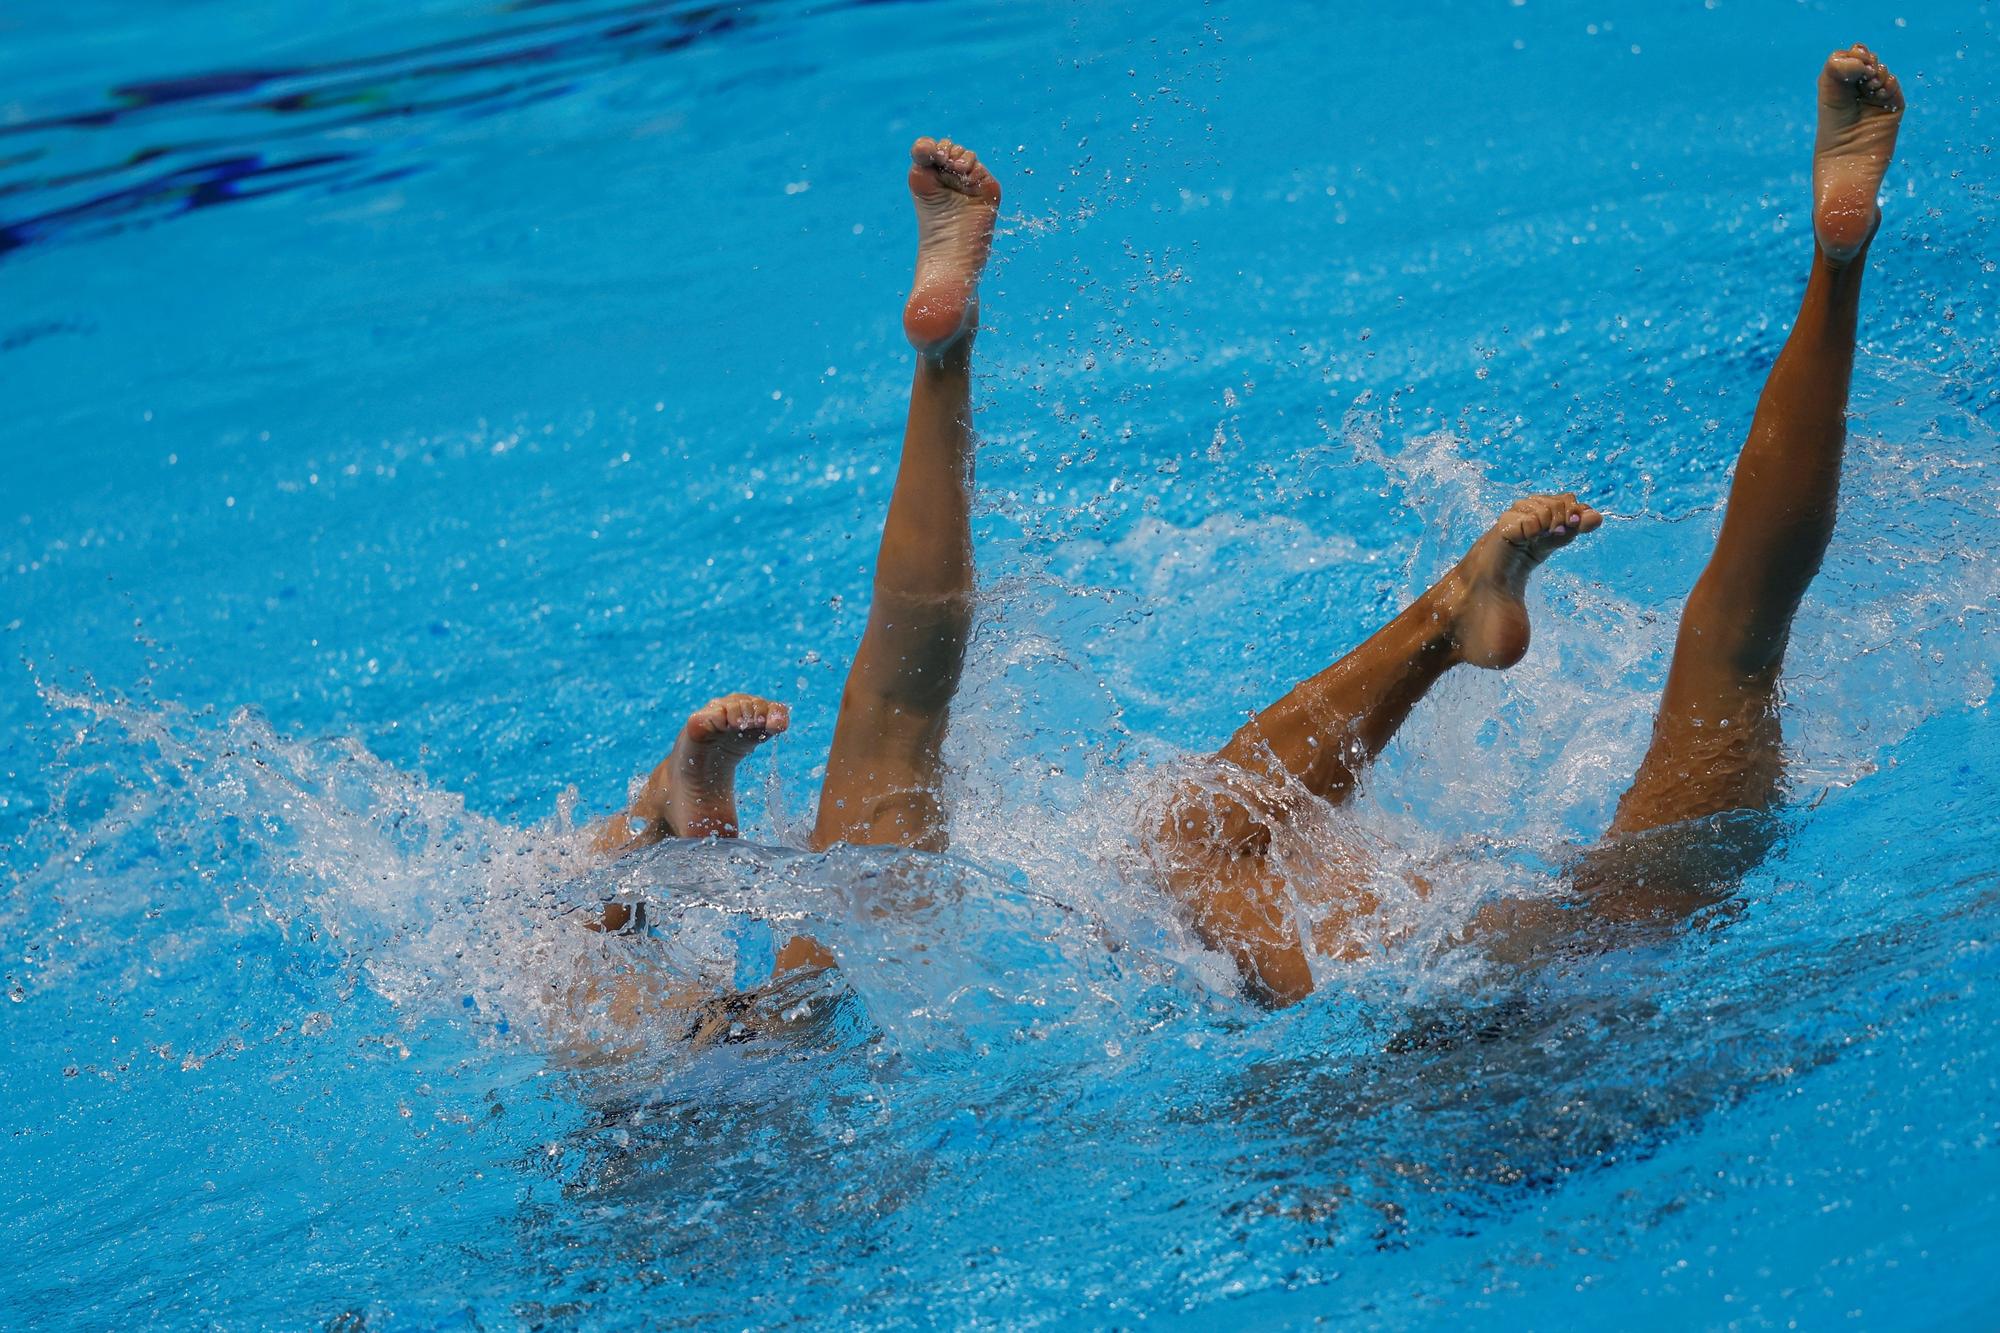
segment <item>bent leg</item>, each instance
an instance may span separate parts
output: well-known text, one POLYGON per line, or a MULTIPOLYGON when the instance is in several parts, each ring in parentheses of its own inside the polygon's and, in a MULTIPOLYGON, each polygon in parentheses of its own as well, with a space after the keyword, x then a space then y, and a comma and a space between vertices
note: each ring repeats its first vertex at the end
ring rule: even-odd
POLYGON ((594 828, 590 846, 598 853, 614 857, 669 838, 736 837, 738 833, 735 777, 737 766, 753 749, 789 728, 789 711, 785 704, 741 692, 713 699, 686 720, 668 757, 634 788, 627 807, 594 828))
MULTIPOLYGON (((1186 907, 1203 941, 1234 958, 1251 992, 1267 1004, 1291 1004, 1314 989, 1310 968, 1293 909, 1295 888, 1271 862, 1273 832, 1289 821, 1292 802, 1305 799, 1341 804, 1351 798, 1365 765, 1389 742, 1416 704, 1448 669, 1462 662, 1502 670, 1520 660, 1529 645, 1529 625, 1523 597, 1528 576, 1550 553, 1601 524, 1601 516, 1570 494, 1530 497, 1512 507, 1449 574, 1354 651, 1298 686, 1242 727, 1216 756, 1233 777, 1226 792, 1185 784, 1176 794, 1156 838, 1162 879, 1186 907)), ((1355 912, 1366 912, 1370 903, 1353 901, 1355 912)))
POLYGON ((977 315, 976 282, 988 254, 1000 189, 970 151, 921 138, 913 148, 910 183, 919 219, 918 275, 904 315, 906 332, 919 352, 900 464, 878 554, 869 620, 845 684, 811 845, 821 848, 840 841, 940 849, 945 837, 937 786, 942 743, 972 621, 973 570, 969 513, 974 442, 970 422, 970 360, 977 315))

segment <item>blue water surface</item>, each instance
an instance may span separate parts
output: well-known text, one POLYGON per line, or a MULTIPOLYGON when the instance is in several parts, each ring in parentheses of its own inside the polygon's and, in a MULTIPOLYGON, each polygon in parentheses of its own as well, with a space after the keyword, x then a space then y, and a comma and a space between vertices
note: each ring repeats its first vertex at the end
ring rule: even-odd
POLYGON ((1993 636, 2000 603, 1994 5, 1988 0, 1427 0, 1418 4, 976 2, 79 3, 0 13, 0 856, 0 1106, 0 1324, 51 1328, 1416 1327, 1984 1327, 2000 1294, 2000 800, 1993 636), (1733 456, 1804 284, 1813 78, 1828 49, 1863 39, 1898 69, 1911 102, 1868 282, 1841 527, 1793 638, 1785 709, 1792 797, 1773 856, 1676 939, 1521 978, 1444 943, 1491 897, 1555 892, 1564 855, 1598 835, 1643 748, 1679 605, 1713 538, 1733 456), (1320 962, 1320 994, 1278 1015, 1250 1007, 1147 882, 1136 831, 1160 774, 1355 642, 1430 580, 1515 492, 1576 487, 1612 517, 1539 579, 1534 650, 1516 671, 1454 675, 1423 705, 1338 825, 1383 867, 1364 963, 1320 962), (903 152, 920 132, 975 144, 1007 190, 978 349, 980 621, 950 742, 953 853, 799 852, 867 592, 910 368, 897 317, 913 251, 903 152), (575 832, 661 756, 688 709, 731 688, 788 699, 796 726, 745 769, 748 837, 592 866, 575 832), (627 975, 706 995, 760 979, 780 934, 800 928, 832 946, 842 967, 717 1019, 593 1029, 593 989, 627 975), (654 905, 650 936, 579 931, 576 909, 616 890, 654 905))

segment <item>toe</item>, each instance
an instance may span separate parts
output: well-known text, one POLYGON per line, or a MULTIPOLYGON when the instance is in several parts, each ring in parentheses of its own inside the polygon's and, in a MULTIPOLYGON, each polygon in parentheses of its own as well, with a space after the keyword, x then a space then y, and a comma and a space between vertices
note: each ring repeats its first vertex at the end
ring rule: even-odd
POLYGON ((1566 540, 1573 530, 1568 517, 1573 511, 1574 497, 1566 494, 1547 496, 1544 511, 1544 530, 1547 538, 1558 541, 1566 540))

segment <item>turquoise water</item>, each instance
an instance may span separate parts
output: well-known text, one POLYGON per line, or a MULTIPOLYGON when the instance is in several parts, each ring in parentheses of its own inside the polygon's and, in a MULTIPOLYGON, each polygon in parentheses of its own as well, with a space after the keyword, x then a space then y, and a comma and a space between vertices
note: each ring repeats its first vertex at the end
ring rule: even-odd
POLYGON ((1974 1327, 1991 1317, 2000 1239, 1995 632, 1999 604, 1993 4, 1470 2, 1413 6, 972 4, 178 6, 94 2, 0 17, 0 477, 0 834, 4 840, 0 1323, 48 1327, 1289 1326, 1974 1327), (1796 633, 1785 708, 1794 798, 1773 857, 1677 940, 1520 980, 1438 945, 1491 895, 1552 892, 1562 855, 1600 831, 1642 748, 1678 606, 1713 537, 1729 465, 1803 284, 1812 78, 1827 49, 1863 38, 1896 67, 1912 100, 1869 284, 1841 529, 1796 633), (1131 827, 1155 774, 1347 647, 1418 588, 1518 489, 1577 486, 1613 517, 1541 579, 1535 649, 1517 671, 1450 678, 1386 755, 1339 831, 1378 850, 1397 948, 1323 974, 1315 1000, 1274 1016, 1245 1005, 1143 879, 1131 827), (912 250, 900 165, 909 138, 942 131, 978 146, 1008 190, 979 349, 981 619, 951 742, 954 854, 800 853, 892 472, 909 361, 896 320, 912 250), (609 886, 570 832, 658 759, 688 708, 733 687, 789 699, 796 727, 747 768, 749 842, 661 848, 610 873, 657 905, 652 938, 603 940, 570 915, 609 886), (560 1000, 610 968, 726 987, 767 963, 774 920, 836 950, 841 976, 771 996, 728 1042, 651 1030, 615 1062, 579 1057, 560 1000), (1427 903, 1392 890, 1417 865, 1439 888, 1427 903))

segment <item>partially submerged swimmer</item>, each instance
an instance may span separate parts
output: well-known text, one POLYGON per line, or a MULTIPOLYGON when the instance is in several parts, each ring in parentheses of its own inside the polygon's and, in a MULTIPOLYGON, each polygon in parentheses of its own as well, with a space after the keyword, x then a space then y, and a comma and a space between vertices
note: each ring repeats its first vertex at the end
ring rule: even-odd
MULTIPOLYGON (((1865 46, 1833 52, 1820 74, 1813 176, 1815 250, 1799 315, 1761 393, 1712 556, 1687 600, 1649 748, 1602 844, 1571 870, 1569 911, 1524 901, 1487 910, 1472 931, 1494 955, 1519 958, 1577 943, 1576 923, 1669 925, 1715 897, 1717 881, 1740 873, 1763 853, 1756 835, 1726 821, 1694 832, 1701 845, 1664 854, 1642 835, 1732 811, 1767 811, 1780 800, 1782 755, 1776 691, 1791 624, 1834 530, 1861 281, 1904 105, 1898 81, 1865 46)), ((1593 507, 1566 492, 1532 496, 1514 504, 1442 579, 1364 643, 1257 714, 1214 757, 1239 782, 1181 786, 1149 841, 1159 876, 1205 943, 1233 958, 1251 995, 1271 1005, 1294 1003, 1315 989, 1314 957, 1335 957, 1352 918, 1373 910, 1362 868, 1331 869, 1314 883, 1298 883, 1272 853, 1274 839, 1299 817, 1298 797, 1339 806, 1353 797, 1364 771, 1436 681, 1457 665, 1503 670, 1520 661, 1531 639, 1524 590, 1535 567, 1602 523, 1593 507), (1294 905, 1302 899, 1326 910, 1307 936, 1294 905)), ((947 141, 917 140, 908 178, 919 220, 917 274, 903 322, 918 357, 901 462, 882 537, 868 625, 846 682, 811 846, 846 842, 941 850, 947 837, 938 792, 940 750, 972 620, 970 355, 978 320, 977 284, 990 248, 1000 188, 972 153, 947 141)), ((608 854, 669 836, 736 836, 733 774, 742 757, 790 723, 783 704, 732 694, 691 716, 670 756, 596 836, 608 854)), ((799 937, 780 951, 778 971, 833 963, 820 946, 799 937)), ((612 904, 602 925, 629 925, 631 909, 612 904)))

